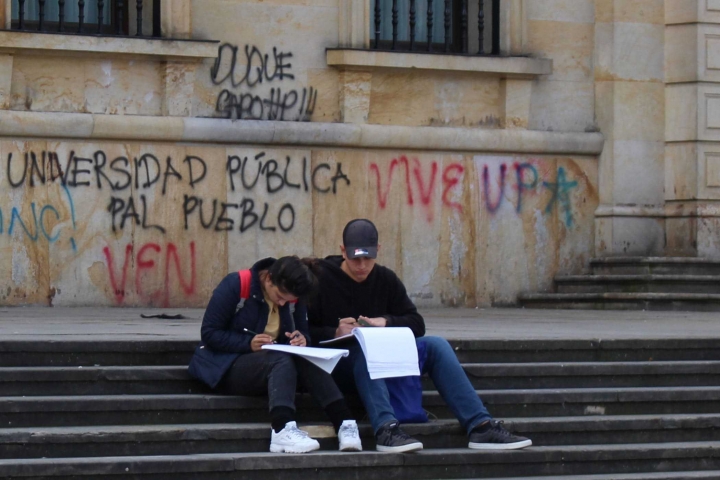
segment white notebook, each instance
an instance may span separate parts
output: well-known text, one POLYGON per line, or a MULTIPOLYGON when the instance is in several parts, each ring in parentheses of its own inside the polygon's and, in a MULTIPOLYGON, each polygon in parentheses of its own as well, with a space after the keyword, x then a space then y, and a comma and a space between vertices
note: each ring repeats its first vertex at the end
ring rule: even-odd
POLYGON ((261 348, 265 350, 270 350, 279 351, 300 356, 308 360, 328 373, 331 373, 340 359, 340 358, 348 355, 349 351, 345 349, 315 348, 313 347, 303 347, 288 345, 282 345, 275 344, 271 345, 263 345, 261 348))
POLYGON ((420 376, 416 341, 411 329, 407 327, 391 327, 387 328, 377 327, 353 328, 351 334, 325 341, 318 342, 325 345, 337 343, 344 341, 352 336, 356 337, 365 355, 369 373, 371 379, 411 376, 420 376))

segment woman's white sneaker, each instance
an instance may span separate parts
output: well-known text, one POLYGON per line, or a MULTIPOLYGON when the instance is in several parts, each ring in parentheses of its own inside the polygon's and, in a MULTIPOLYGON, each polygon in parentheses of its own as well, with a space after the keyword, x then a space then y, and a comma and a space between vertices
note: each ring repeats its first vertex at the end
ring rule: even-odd
POLYGON ((320 449, 320 446, 317 440, 310 438, 308 433, 298 428, 295 421, 286 422, 284 429, 277 433, 271 428, 271 437, 270 452, 275 453, 305 453, 320 449))
POLYGON ((362 446, 358 428, 355 420, 344 420, 338 432, 339 448, 340 451, 362 451, 362 446))

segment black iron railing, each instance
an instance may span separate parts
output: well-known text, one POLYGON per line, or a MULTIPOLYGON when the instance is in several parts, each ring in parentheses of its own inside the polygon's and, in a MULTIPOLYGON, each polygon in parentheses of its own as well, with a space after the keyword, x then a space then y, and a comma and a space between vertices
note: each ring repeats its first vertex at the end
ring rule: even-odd
POLYGON ((487 55, 500 55, 500 0, 372 0, 374 4, 371 30, 372 48, 384 50, 403 51, 424 51, 438 53, 453 53, 487 55))
POLYGON ((161 37, 160 0, 12 0, 12 30, 90 34, 126 36, 132 34, 138 36, 161 37), (148 17, 146 10, 151 3, 152 13, 151 27, 143 23, 148 17), (129 22, 132 16, 135 20, 134 31, 130 28, 129 22))

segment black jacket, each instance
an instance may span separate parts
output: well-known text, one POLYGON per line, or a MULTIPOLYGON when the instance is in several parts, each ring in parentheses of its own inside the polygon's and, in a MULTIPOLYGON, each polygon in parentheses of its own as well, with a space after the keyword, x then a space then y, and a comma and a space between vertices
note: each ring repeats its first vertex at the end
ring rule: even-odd
MULTIPOLYGON (((259 333, 263 333, 267 324, 269 309, 263 295, 258 272, 269 268, 276 261, 272 257, 258 261, 251 269, 250 297, 245 300, 242 308, 237 309, 240 299, 240 278, 238 272, 229 273, 215 289, 205 312, 201 328, 201 342, 191 360, 189 367, 190 375, 215 388, 226 372, 232 365, 239 355, 251 352, 251 341, 254 335, 244 332, 243 328, 259 333)), ((303 302, 297 302, 292 315, 289 303, 279 308, 280 329, 277 341, 280 345, 290 343, 284 332, 299 330, 306 338, 309 345, 310 339, 307 322, 307 311, 303 302)))
POLYGON ((376 264, 364 282, 356 282, 340 268, 344 258, 338 255, 328 257, 320 261, 319 291, 308 307, 308 316, 313 343, 333 338, 340 318, 364 316, 369 317, 385 317, 389 327, 401 326, 410 327, 416 337, 422 337, 425 333, 424 320, 408 296, 404 285, 391 269, 376 264))

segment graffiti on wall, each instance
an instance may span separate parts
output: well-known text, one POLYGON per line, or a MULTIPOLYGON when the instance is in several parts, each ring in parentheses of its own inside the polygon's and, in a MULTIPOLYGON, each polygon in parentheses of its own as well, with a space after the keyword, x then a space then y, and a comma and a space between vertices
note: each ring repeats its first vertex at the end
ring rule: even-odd
MULTIPOLYGON (((150 152, 129 159, 123 155, 111 159, 103 150, 97 150, 88 158, 84 158, 71 151, 63 163, 56 152, 28 152, 23 155, 8 153, 5 166, 6 178, 11 189, 32 188, 59 181, 66 193, 74 226, 75 210, 70 189, 93 188, 112 192, 106 207, 110 230, 114 233, 132 227, 166 234, 167 229, 162 219, 153 218, 147 192, 159 189, 160 197, 165 197, 170 185, 179 185, 186 189, 182 202, 182 218, 165 218, 166 222, 181 223, 187 231, 191 224, 219 232, 233 231, 243 233, 253 228, 265 231, 289 232, 294 229, 296 218, 295 207, 292 202, 273 202, 273 195, 286 190, 294 190, 305 194, 336 195, 339 188, 350 186, 350 179, 343 171, 342 163, 319 163, 312 167, 308 157, 276 159, 263 151, 253 155, 228 155, 224 167, 231 192, 239 191, 245 194, 239 202, 228 202, 224 191, 212 198, 193 193, 196 186, 206 181, 209 165, 202 157, 190 155, 178 160, 169 155, 163 161, 150 152), (260 201, 253 197, 261 191, 270 199, 260 201)), ((53 216, 59 221, 60 214, 53 204, 40 206, 31 203, 32 223, 22 219, 16 207, 8 215, 8 234, 21 227, 33 241, 39 238, 40 232, 49 241, 55 241, 59 234, 50 234, 45 228, 45 216, 53 216)), ((0 205, 0 234, 4 232, 3 211, 0 205)))
POLYGON ((291 245, 293 232, 307 217, 298 215, 300 206, 322 202, 335 202, 340 194, 367 197, 383 211, 399 200, 404 211, 418 211, 420 221, 435 224, 449 213, 460 216, 483 214, 488 218, 513 216, 527 221, 528 214, 543 215, 569 229, 577 224, 578 198, 588 182, 566 163, 528 158, 515 160, 503 157, 448 158, 418 158, 411 155, 380 155, 363 167, 351 169, 338 160, 312 161, 306 152, 234 149, 210 160, 196 154, 161 155, 144 150, 134 157, 110 154, 113 148, 82 151, 8 151, 0 160, 0 190, 7 194, 0 198, 0 239, 68 247, 70 258, 83 258, 89 237, 102 240, 92 261, 100 264, 103 285, 111 301, 119 305, 134 303, 169 306, 174 298, 198 298, 203 291, 200 283, 208 276, 198 233, 242 236, 254 232, 285 237, 291 245), (147 232, 142 241, 118 240, 138 232, 147 232), (87 201, 94 198, 103 200, 89 207, 87 201), (216 181, 222 180, 222 189, 213 188, 216 181), (347 172, 360 177, 356 183, 347 172), (175 208, 162 208, 170 202, 175 208))
MULTIPOLYGON (((572 227, 574 222, 571 192, 578 187, 578 181, 570 179, 562 165, 542 178, 536 161, 516 162, 512 164, 482 161, 477 164, 480 188, 480 209, 494 215, 506 204, 514 204, 513 208, 517 214, 521 214, 527 203, 527 197, 538 195, 547 190, 549 197, 542 209, 543 213, 549 214, 558 209, 565 227, 572 227)), ((437 161, 428 162, 423 166, 418 158, 412 158, 402 155, 391 160, 384 169, 376 163, 370 163, 371 176, 375 181, 377 202, 380 209, 385 209, 388 202, 388 195, 395 175, 400 175, 404 177, 406 205, 411 208, 418 204, 423 210, 428 223, 432 223, 435 216, 434 197, 439 194, 441 207, 463 213, 463 205, 450 199, 461 193, 463 177, 467 169, 462 162, 452 162, 443 166, 441 171, 437 161)))
POLYGON ((179 252, 179 248, 172 242, 161 244, 150 242, 141 245, 136 250, 132 243, 126 245, 122 259, 116 259, 119 252, 114 252, 111 246, 104 247, 103 252, 108 270, 108 279, 117 304, 123 304, 129 291, 128 278, 128 268, 133 258, 135 266, 134 291, 142 299, 149 303, 165 306, 169 306, 171 294, 170 290, 171 285, 178 284, 183 295, 190 297, 196 293, 197 283, 197 264, 195 242, 191 241, 188 247, 187 256, 179 252), (146 286, 145 278, 158 278, 159 275, 161 287, 153 291, 146 286), (186 261, 180 259, 183 255, 186 261))
POLYGON ((292 71, 292 52, 282 52, 273 46, 272 53, 264 53, 255 46, 247 45, 242 50, 236 45, 226 43, 219 46, 218 55, 210 72, 210 78, 214 85, 226 87, 217 95, 215 111, 226 118, 258 120, 297 121, 310 121, 317 101, 317 90, 311 86, 299 89, 287 85, 287 81, 292 81, 296 78, 292 71), (265 83, 274 85, 268 91, 257 93, 257 88, 265 83))
POLYGON ((404 155, 391 160, 384 172, 381 172, 381 167, 376 163, 370 163, 370 170, 376 181, 377 201, 380 208, 385 209, 387 205, 389 191, 396 171, 400 167, 405 178, 407 206, 411 207, 416 204, 416 197, 424 210, 428 222, 432 223, 434 219, 433 200, 436 190, 436 185, 442 185, 441 199, 443 206, 463 212, 462 205, 449 199, 450 192, 460 185, 465 169, 462 163, 452 163, 444 167, 440 175, 437 161, 430 162, 429 172, 424 170, 418 158, 411 159, 404 155))

